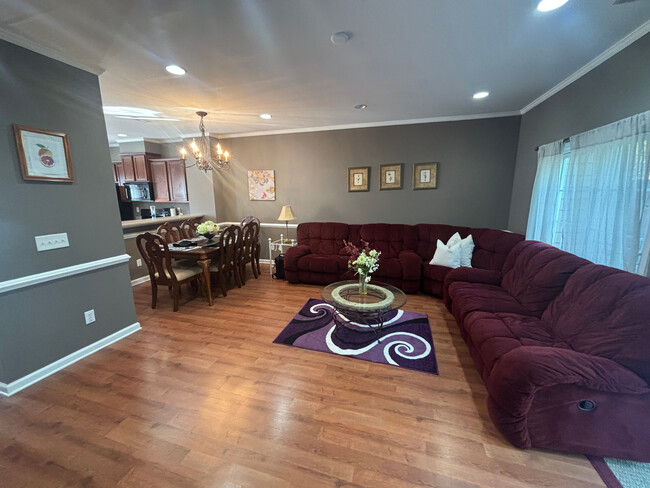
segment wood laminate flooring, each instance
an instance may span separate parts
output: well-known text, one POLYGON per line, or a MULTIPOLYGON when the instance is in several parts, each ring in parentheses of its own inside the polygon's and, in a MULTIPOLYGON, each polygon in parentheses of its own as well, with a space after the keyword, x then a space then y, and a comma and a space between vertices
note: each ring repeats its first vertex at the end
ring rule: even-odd
POLYGON ((401 487, 430 486, 450 488, 489 487, 600 487, 605 486, 584 456, 516 449, 504 440, 489 421, 486 406, 486 392, 452 318, 439 299, 423 295, 409 295, 405 309, 429 314, 440 372, 439 376, 271 343, 309 297, 320 298, 320 287, 275 281, 263 272, 260 278, 217 298, 212 308, 200 297, 189 302, 186 288, 179 313, 172 312, 171 299, 160 289, 158 310, 150 309, 150 283, 134 287, 135 305, 143 329, 9 398, 0 398, 0 486, 5 487, 265 487, 401 487))

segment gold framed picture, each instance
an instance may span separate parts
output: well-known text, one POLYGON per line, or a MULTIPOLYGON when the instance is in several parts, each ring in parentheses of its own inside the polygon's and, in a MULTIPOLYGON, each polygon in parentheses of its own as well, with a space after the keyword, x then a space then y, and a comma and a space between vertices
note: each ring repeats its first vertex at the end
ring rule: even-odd
POLYGON ((348 168, 348 192, 362 192, 369 191, 369 179, 370 167, 356 167, 354 168, 348 168))
POLYGON ((56 182, 70 182, 74 180, 67 134, 49 131, 32 127, 14 124, 14 131, 16 139, 19 160, 23 179, 30 180, 56 182))
POLYGON ((413 190, 437 189, 437 184, 438 162, 434 163, 415 163, 413 169, 413 190))
POLYGON ((402 172, 403 164, 380 165, 380 182, 379 189, 382 190, 402 189, 402 172))

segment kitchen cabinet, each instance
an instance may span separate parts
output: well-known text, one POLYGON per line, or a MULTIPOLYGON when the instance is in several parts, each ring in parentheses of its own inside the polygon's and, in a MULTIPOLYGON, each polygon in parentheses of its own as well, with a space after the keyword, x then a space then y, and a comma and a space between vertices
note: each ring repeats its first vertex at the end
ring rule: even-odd
POLYGON ((124 170, 124 181, 129 182, 147 182, 152 180, 150 171, 149 160, 153 158, 157 158, 160 156, 147 153, 134 153, 132 154, 122 154, 121 158, 124 170))
POLYGON ((113 162, 113 168, 115 183, 119 185, 119 186, 123 186, 125 180, 124 169, 123 163, 121 161, 119 162, 113 162))
POLYGON ((151 159, 149 164, 155 202, 188 202, 188 195, 184 160, 180 159, 151 159))

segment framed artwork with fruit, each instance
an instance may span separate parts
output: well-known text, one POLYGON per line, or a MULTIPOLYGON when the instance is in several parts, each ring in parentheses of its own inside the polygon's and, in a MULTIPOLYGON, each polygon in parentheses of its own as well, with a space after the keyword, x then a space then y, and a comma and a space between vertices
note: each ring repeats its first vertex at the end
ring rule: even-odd
POLYGON ((15 124, 14 129, 22 175, 24 180, 33 180, 59 182, 70 182, 74 181, 68 141, 66 134, 15 124))

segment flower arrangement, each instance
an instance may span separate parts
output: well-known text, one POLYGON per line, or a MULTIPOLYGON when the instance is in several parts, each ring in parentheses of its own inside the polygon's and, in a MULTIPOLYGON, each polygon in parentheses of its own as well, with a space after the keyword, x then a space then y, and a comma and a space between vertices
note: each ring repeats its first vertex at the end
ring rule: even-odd
POLYGON ((368 242, 362 240, 361 242, 363 247, 361 249, 351 243, 344 241, 346 245, 344 249, 345 253, 349 254, 348 269, 354 269, 359 278, 359 291, 362 295, 367 293, 367 284, 371 279, 371 274, 379 268, 379 258, 382 253, 374 249, 370 249, 368 242))
POLYGON ((220 229, 218 225, 212 221, 208 220, 200 224, 197 228, 197 234, 201 235, 209 239, 211 239, 218 233, 220 229))

